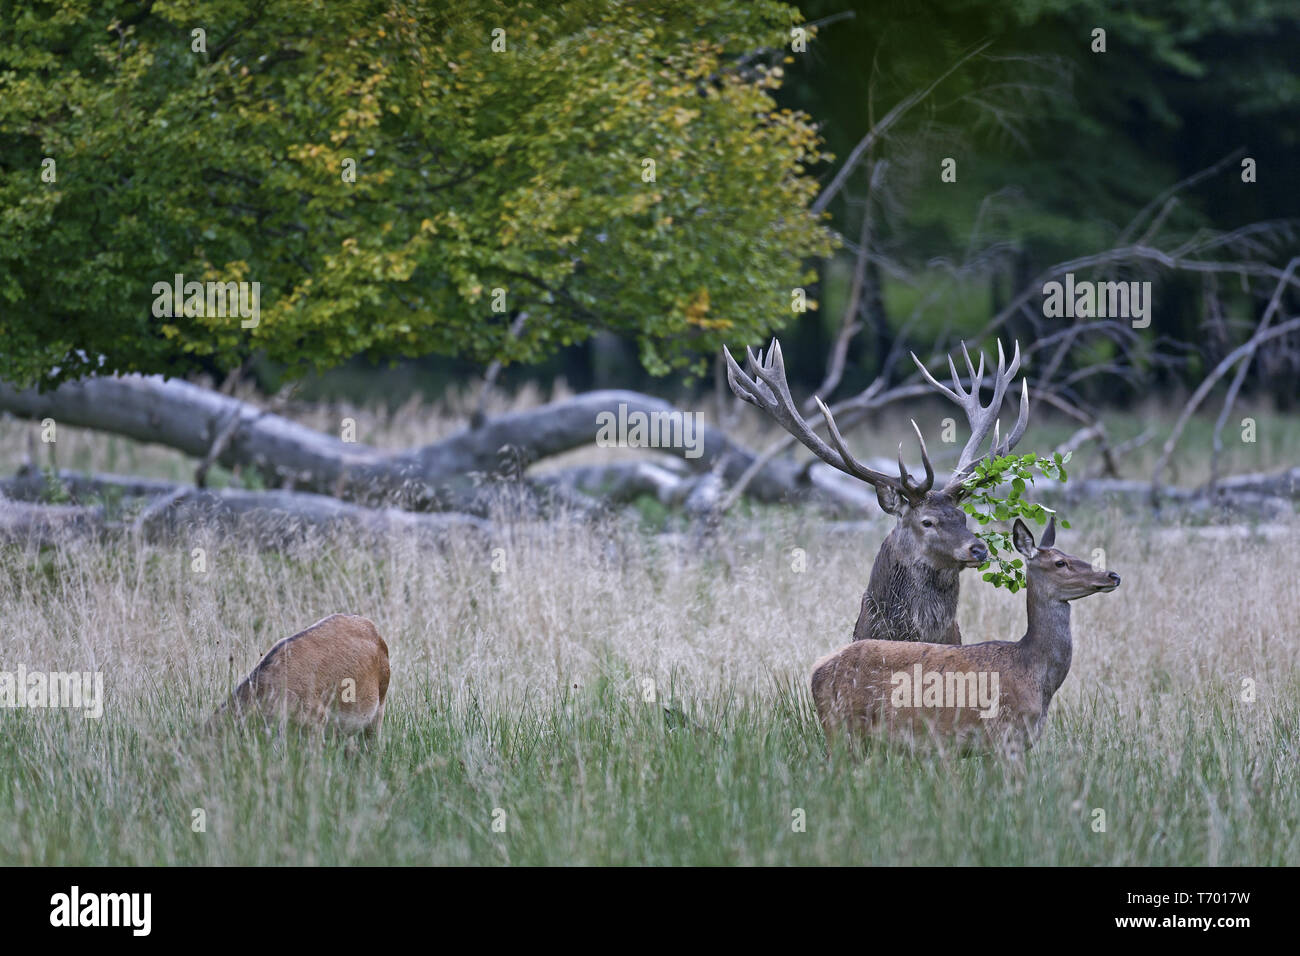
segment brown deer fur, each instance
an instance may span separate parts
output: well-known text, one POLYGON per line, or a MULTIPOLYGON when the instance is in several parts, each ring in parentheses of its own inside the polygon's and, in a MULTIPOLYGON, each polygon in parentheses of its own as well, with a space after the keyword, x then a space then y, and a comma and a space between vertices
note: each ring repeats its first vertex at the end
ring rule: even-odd
POLYGON ((1053 518, 1038 547, 1027 527, 1017 519, 1013 536, 1017 548, 1026 558, 1028 628, 1020 641, 998 641, 962 646, 871 640, 857 641, 816 662, 812 677, 812 693, 828 744, 843 734, 854 740, 875 735, 911 746, 932 742, 964 752, 1004 748, 1014 754, 1033 746, 1041 732, 1049 703, 1065 679, 1071 663, 1070 601, 1095 593, 1114 590, 1121 582, 1118 573, 1094 570, 1087 562, 1054 549, 1055 523, 1053 518), (970 703, 981 673, 990 689, 996 679, 996 708, 981 708, 970 703), (934 673, 948 694, 931 699, 921 693, 934 673))
POLYGON ((346 734, 363 732, 369 737, 377 736, 383 719, 390 674, 388 647, 370 620, 354 615, 334 614, 273 645, 217 712, 214 719, 229 711, 239 716, 256 712, 269 720, 283 724, 287 721, 316 729, 328 729, 346 734))

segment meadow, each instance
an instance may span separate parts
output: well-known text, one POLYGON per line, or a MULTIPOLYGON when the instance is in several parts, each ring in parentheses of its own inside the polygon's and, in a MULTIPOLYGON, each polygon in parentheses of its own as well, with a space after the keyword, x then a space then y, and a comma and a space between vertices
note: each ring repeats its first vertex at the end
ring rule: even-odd
MULTIPOLYGON (((1188 527, 1112 511, 1078 514, 1057 545, 1083 557, 1102 547, 1124 585, 1074 605, 1074 664, 1039 743, 1022 762, 875 751, 858 760, 826 752, 807 689, 812 661, 849 640, 872 558, 889 521, 829 522, 803 509, 765 508, 727 518, 715 539, 649 532, 634 520, 502 522, 490 541, 459 535, 434 548, 398 537, 371 548, 339 536, 314 537, 279 553, 197 529, 182 542, 70 540, 59 547, 0 546, 0 669, 103 671, 106 701, 101 720, 61 710, 0 710, 0 864, 1067 864, 1100 865, 1295 864, 1300 854, 1300 521, 1264 529, 1188 527), (230 728, 207 736, 197 728, 272 643, 337 610, 370 616, 390 646, 393 674, 382 741, 372 749, 230 728), (192 570, 193 548, 205 549, 206 571, 192 570)), ((1024 596, 994 589, 966 573, 958 621, 967 640, 1016 639, 1024 630, 1024 596)), ((61 466, 108 467, 110 438, 72 434, 60 444, 61 466)), ((132 445, 116 470, 165 473, 175 464, 169 452, 132 445)), ((1285 455, 1295 424, 1276 428, 1268 448, 1285 455)), ((21 447, 19 423, 7 421, 5 447, 21 447)), ((403 444, 426 434, 404 424, 403 444)))

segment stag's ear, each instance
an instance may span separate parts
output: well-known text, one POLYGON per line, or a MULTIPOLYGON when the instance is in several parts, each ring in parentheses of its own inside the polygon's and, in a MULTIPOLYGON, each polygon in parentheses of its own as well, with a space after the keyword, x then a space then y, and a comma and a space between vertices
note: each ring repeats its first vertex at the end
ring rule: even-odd
POLYGON ((1025 557, 1031 559, 1036 555, 1037 551, 1032 533, 1022 520, 1017 517, 1013 529, 1013 542, 1017 550, 1025 557))
POLYGON ((894 516, 901 516, 909 506, 907 500, 894 488, 884 484, 876 486, 877 498, 879 504, 883 511, 894 516))
POLYGON ((1055 518, 1053 514, 1049 520, 1048 526, 1043 534, 1039 544, 1039 548, 1049 548, 1054 546, 1056 530, 1055 518))

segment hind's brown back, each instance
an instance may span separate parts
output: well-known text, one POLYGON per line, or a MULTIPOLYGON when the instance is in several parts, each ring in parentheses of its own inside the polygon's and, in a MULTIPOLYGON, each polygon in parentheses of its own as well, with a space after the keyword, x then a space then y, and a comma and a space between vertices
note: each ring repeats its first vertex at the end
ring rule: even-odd
POLYGON ((269 718, 292 721, 313 726, 331 726, 341 731, 377 734, 382 723, 390 674, 388 647, 371 621, 361 616, 335 614, 273 645, 231 696, 235 711, 256 711, 269 718))

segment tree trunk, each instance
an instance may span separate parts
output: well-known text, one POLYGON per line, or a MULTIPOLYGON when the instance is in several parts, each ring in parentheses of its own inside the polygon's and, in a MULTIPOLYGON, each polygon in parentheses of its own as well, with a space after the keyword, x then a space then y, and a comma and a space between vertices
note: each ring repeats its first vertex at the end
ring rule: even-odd
POLYGON ((285 491, 207 490, 181 486, 153 500, 140 514, 122 513, 103 505, 54 505, 0 499, 0 540, 56 544, 72 536, 110 537, 138 533, 148 540, 171 542, 194 537, 204 529, 248 535, 261 547, 279 548, 305 539, 312 532, 341 533, 383 541, 396 533, 412 533, 434 545, 454 532, 487 535, 493 529, 490 522, 460 514, 419 514, 392 508, 372 509, 319 494, 285 491))
MULTIPOLYGON (((318 432, 250 404, 183 381, 152 376, 122 376, 69 383, 44 393, 0 384, 0 409, 31 420, 50 418, 61 424, 85 427, 169 446, 202 461, 221 440, 215 461, 227 468, 256 468, 268 486, 309 491, 367 504, 395 505, 418 511, 457 510, 485 514, 484 478, 519 477, 535 461, 595 442, 598 430, 597 415, 602 412, 655 415, 683 414, 662 399, 630 391, 602 390, 494 419, 476 428, 466 428, 436 443, 401 452, 387 452, 318 432)), ((749 494, 765 502, 809 498, 844 509, 870 509, 870 496, 854 482, 809 473, 790 458, 769 462, 750 483, 749 494)), ((700 456, 689 458, 684 448, 663 448, 659 451, 679 457, 695 473, 706 473, 725 456, 722 479, 734 482, 756 456, 711 425, 700 424, 700 456)))

